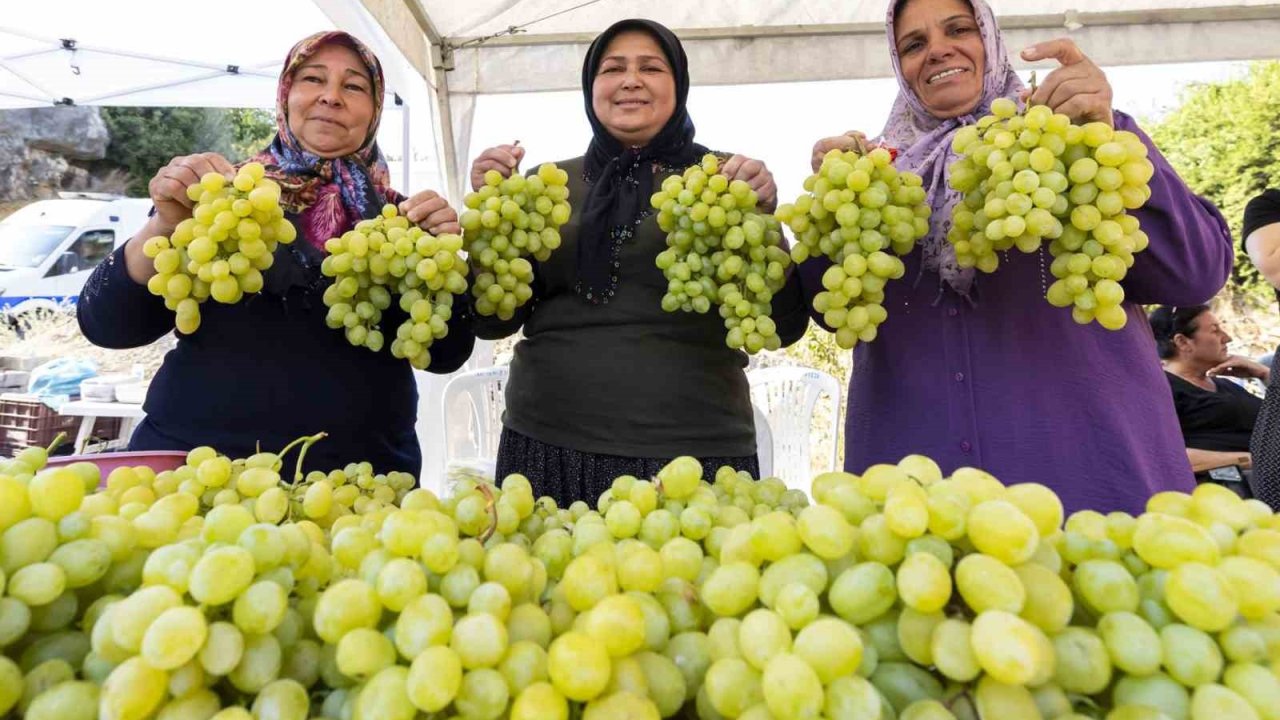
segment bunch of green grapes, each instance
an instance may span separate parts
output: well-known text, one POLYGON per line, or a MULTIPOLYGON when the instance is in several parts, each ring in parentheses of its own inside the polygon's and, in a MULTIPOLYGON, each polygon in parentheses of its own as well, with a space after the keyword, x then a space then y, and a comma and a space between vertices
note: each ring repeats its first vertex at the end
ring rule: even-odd
POLYGON ((326 322, 331 328, 343 330, 350 344, 377 352, 385 346, 385 338, 381 326, 382 314, 398 296, 399 305, 410 316, 398 328, 389 348, 394 357, 407 359, 415 368, 424 369, 430 364, 430 345, 447 334, 447 324, 452 315, 453 296, 466 291, 468 267, 460 254, 463 238, 451 234, 431 235, 398 213, 395 205, 387 204, 376 218, 360 221, 351 231, 326 242, 327 256, 322 263, 321 272, 335 281, 324 292, 323 300, 328 308, 326 322))
POLYGON ((472 288, 477 314, 508 319, 532 297, 533 266, 528 257, 545 262, 561 244, 559 228, 570 219, 568 174, 553 163, 543 163, 534 174, 527 177, 517 174, 504 178, 496 169, 485 173, 485 187, 464 197, 466 209, 460 217, 469 257, 478 266, 472 288))
POLYGON ((667 234, 667 247, 655 260, 670 285, 662 300, 663 310, 707 313, 715 304, 725 324, 727 346, 754 354, 762 350, 777 350, 782 344, 771 316, 773 296, 784 286, 790 259, 783 247, 779 222, 768 214, 757 212, 757 195, 744 180, 731 181, 720 172, 720 159, 708 153, 700 164, 687 168, 682 175, 668 176, 651 199, 659 225, 667 234))
POLYGON ((822 276, 823 290, 814 299, 814 309, 823 314, 825 323, 835 330, 837 345, 847 349, 875 339, 879 325, 888 317, 883 303, 885 283, 902 277, 906 269, 899 257, 910 253, 918 240, 928 234, 930 213, 921 177, 913 173, 896 170, 891 151, 879 147, 863 155, 850 151, 831 150, 825 157, 817 174, 805 179, 805 192, 793 203, 779 206, 775 216, 792 229, 798 241, 790 253, 797 264, 821 255, 834 263, 822 276))
POLYGON ((1026 253, 1037 251, 1047 239, 1054 260, 1050 270, 1056 279, 1046 297, 1056 307, 1072 307, 1073 318, 1082 325, 1096 320, 1103 327, 1117 331, 1127 323, 1121 282, 1134 262, 1134 255, 1148 247, 1148 238, 1128 211, 1138 209, 1149 199, 1154 167, 1147 157, 1148 150, 1136 134, 1099 122, 1078 126, 1044 106, 1033 106, 1021 114, 1013 101, 1002 97, 992 103, 992 114, 957 132, 951 147, 963 157, 950 168, 950 187, 965 193, 964 202, 955 209, 949 237, 960 265, 994 273, 999 264, 998 253, 1015 247, 1026 253))
POLYGON ((1052 489, 1033 483, 1008 485, 973 467, 946 474, 924 456, 814 477, 808 493, 725 467, 707 478, 698 459, 678 457, 649 478, 618 476, 598 499, 559 508, 521 476, 460 484, 442 498, 401 473, 378 475, 364 462, 301 476, 302 457, 317 435, 303 438, 292 477, 281 475, 288 448, 232 459, 209 447, 195 448, 176 471, 123 466, 104 474, 93 462, 48 468, 48 449, 32 449, 0 464, 0 715, 36 720, 207 718, 552 718, 828 718, 1130 720, 1268 720, 1280 707, 1280 516, 1215 484, 1154 495, 1140 515, 1083 511, 1068 516, 1052 489))
POLYGON ((146 285, 152 294, 163 297, 168 308, 176 312, 176 329, 184 334, 194 333, 200 325, 199 304, 211 298, 219 303, 234 304, 245 295, 259 292, 263 285, 262 273, 272 265, 274 251, 278 243, 292 243, 297 231, 284 215, 279 203, 280 188, 273 180, 264 177, 264 168, 260 163, 250 162, 241 167, 230 182, 221 174, 209 173, 187 189, 188 198, 196 202, 191 217, 179 223, 171 235, 151 237, 144 245, 144 254, 152 259, 156 273, 146 285))

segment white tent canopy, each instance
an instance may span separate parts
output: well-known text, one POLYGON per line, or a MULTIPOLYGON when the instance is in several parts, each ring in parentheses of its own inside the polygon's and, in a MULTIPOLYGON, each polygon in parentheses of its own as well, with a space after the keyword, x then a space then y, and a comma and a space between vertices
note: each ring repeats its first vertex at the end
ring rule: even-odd
MULTIPOLYGON (((466 157, 476 97, 490 94, 571 90, 578 88, 582 55, 593 36, 614 21, 628 17, 650 17, 676 30, 685 42, 694 85, 726 85, 885 77, 891 75, 884 31, 885 0, 757 0, 711 3, 693 0, 652 3, 621 0, 361 0, 438 90, 443 118, 441 144, 454 193, 460 190, 456 180, 466 176, 466 157), (427 58, 416 54, 422 35, 431 44, 427 58), (417 27, 405 27, 410 17, 417 27)), ((1275 38, 1280 31, 1280 2, 1195 0, 991 0, 1012 47, 1069 33, 1100 66, 1274 58, 1275 38)))

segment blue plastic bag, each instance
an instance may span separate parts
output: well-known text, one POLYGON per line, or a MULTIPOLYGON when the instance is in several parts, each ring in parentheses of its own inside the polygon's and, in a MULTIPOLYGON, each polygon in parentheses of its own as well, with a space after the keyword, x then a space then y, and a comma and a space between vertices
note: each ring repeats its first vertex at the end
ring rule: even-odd
POLYGON ((74 396, 78 396, 80 383, 84 380, 98 375, 98 366, 93 360, 78 358, 59 358, 39 366, 31 371, 28 390, 29 394, 35 395, 45 404, 55 411, 59 411, 62 406, 74 396))

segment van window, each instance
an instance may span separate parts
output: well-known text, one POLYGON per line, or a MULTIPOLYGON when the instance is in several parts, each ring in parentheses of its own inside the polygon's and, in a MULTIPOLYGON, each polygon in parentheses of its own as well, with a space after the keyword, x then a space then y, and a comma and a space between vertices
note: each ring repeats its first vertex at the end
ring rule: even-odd
POLYGON ((73 229, 71 226, 0 224, 0 269, 25 268, 38 268, 73 229))
POLYGON ((92 269, 104 260, 114 250, 115 234, 113 230, 92 230, 84 232, 59 259, 49 271, 47 277, 55 276, 92 269))

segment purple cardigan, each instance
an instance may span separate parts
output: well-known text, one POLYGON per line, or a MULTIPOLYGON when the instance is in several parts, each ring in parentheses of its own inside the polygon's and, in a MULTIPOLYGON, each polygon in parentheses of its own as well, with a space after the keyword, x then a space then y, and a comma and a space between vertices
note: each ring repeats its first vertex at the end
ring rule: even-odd
MULTIPOLYGON (((942 286, 936 274, 920 271, 919 250, 905 258, 906 276, 886 287, 887 318, 874 342, 855 347, 845 432, 845 469, 855 472, 917 452, 934 458, 946 473, 964 465, 986 469, 1005 483, 1038 482, 1051 487, 1069 510, 1141 512, 1148 496, 1163 490, 1192 490, 1194 483, 1168 386, 1159 363, 1153 336, 1141 304, 1191 305, 1207 302, 1225 285, 1234 257, 1227 223, 1213 205, 1192 193, 1130 116, 1116 112, 1117 128, 1137 132, 1150 149, 1155 168, 1150 202, 1136 214, 1151 241, 1123 281, 1129 322, 1120 332, 1075 324, 1068 310, 1050 307, 1043 294, 1052 280, 1047 249, 1038 254, 1004 253, 998 272, 976 278, 972 304, 942 286)), ((826 260, 802 265, 806 295, 810 298, 819 291, 826 260)))

